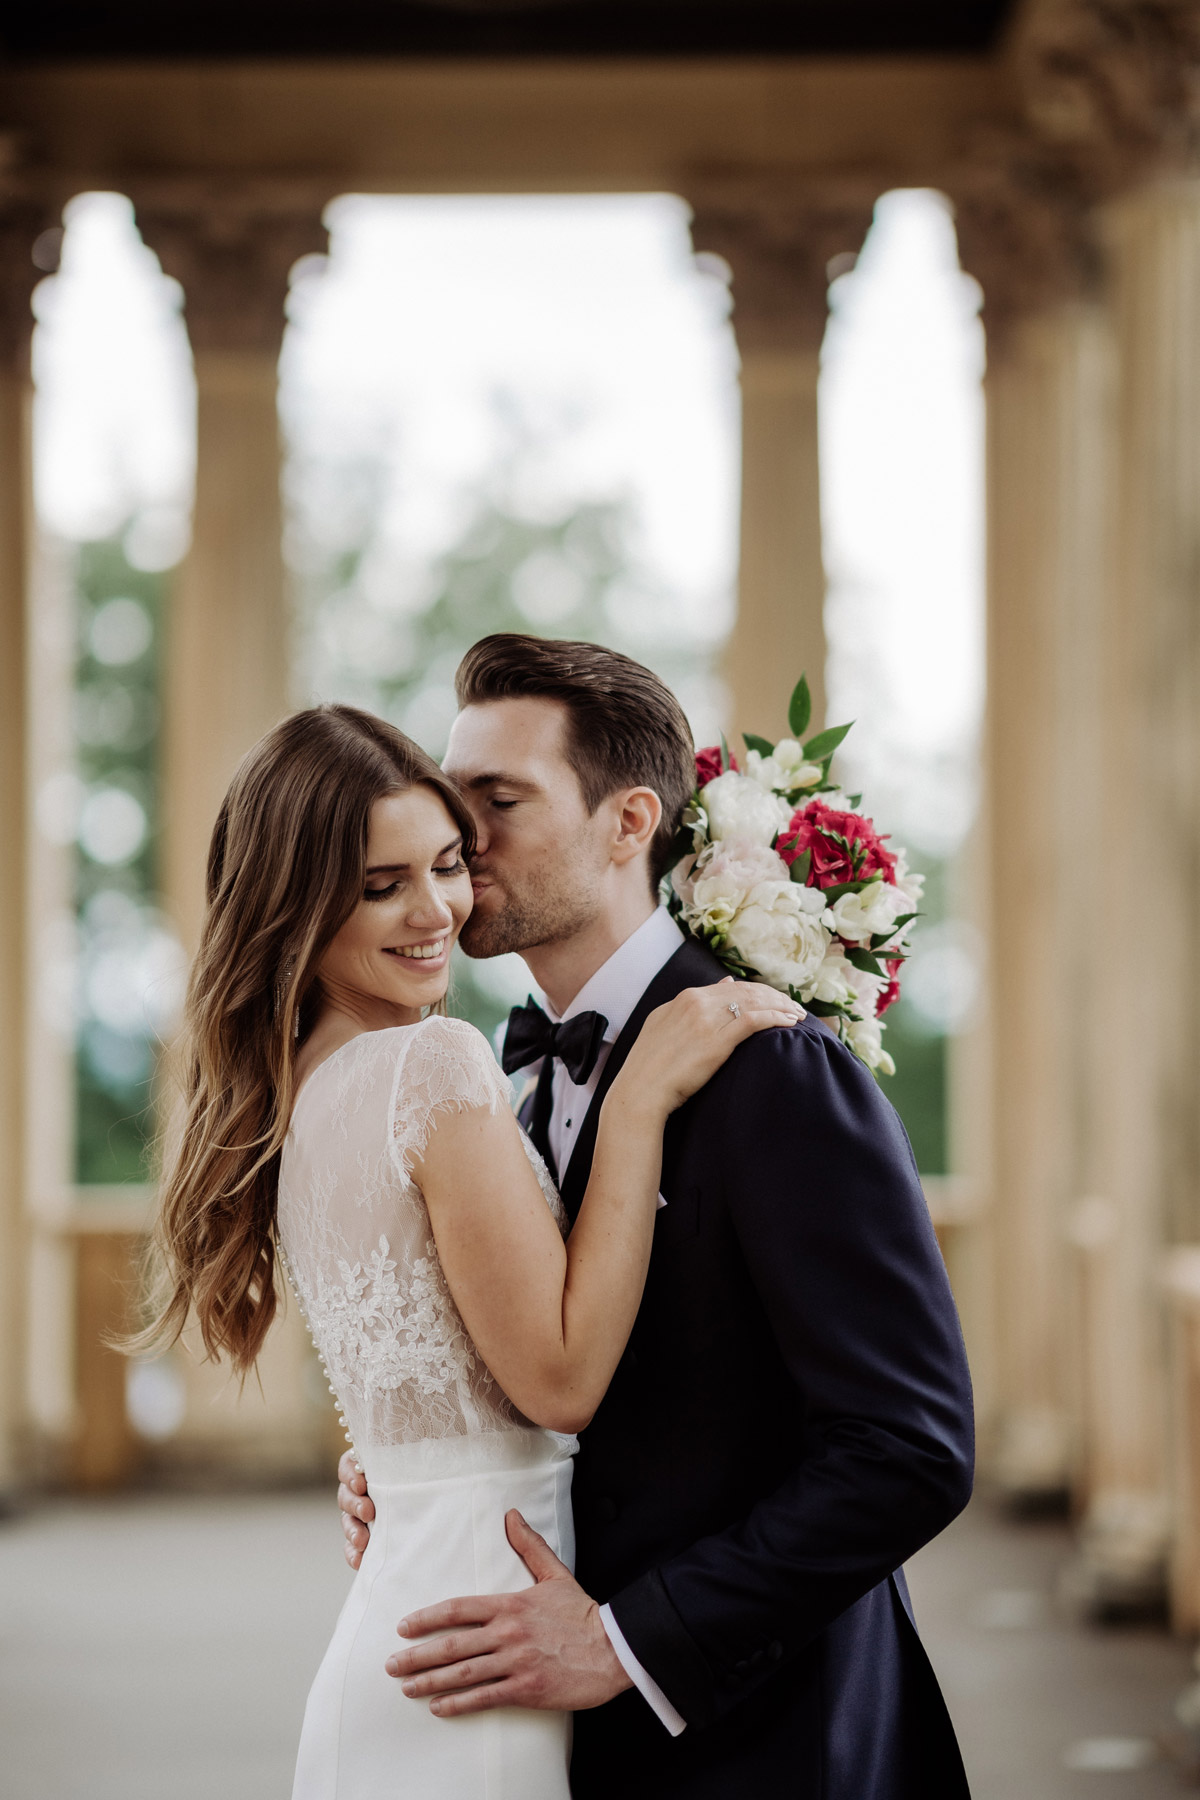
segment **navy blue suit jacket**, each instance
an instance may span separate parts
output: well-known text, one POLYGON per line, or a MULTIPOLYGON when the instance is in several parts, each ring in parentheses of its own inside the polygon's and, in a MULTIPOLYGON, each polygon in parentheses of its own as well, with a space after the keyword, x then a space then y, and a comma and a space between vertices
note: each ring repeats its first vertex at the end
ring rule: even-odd
MULTIPOLYGON (((582 1438, 574 1478, 578 1580, 609 1604, 631 1648, 689 1724, 674 1740, 635 1691, 576 1718, 571 1790, 577 1800, 766 1800, 959 1800, 968 1793, 953 1730, 911 1618, 900 1564, 953 1520, 971 1493, 973 1451, 971 1388, 957 1316, 904 1129, 868 1071, 815 1020, 753 1037, 667 1125, 662 1194, 645 1296, 614 1382, 582 1438)), ((704 948, 687 941, 654 980, 613 1049, 562 1185, 572 1218, 586 1190, 601 1102, 650 1011, 686 987, 719 981, 724 972, 704 948)))

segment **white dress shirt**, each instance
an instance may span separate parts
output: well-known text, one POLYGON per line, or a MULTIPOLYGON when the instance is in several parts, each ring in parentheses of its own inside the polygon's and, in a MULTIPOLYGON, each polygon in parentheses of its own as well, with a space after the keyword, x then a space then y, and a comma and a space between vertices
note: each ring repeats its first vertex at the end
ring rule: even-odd
POLYGON ((549 1144, 561 1184, 587 1113, 613 1046, 650 983, 685 941, 682 933, 665 908, 659 907, 610 957, 577 994, 561 1016, 548 1000, 543 1003, 546 1013, 556 1024, 590 1010, 602 1014, 609 1023, 592 1073, 584 1084, 574 1084, 562 1062, 556 1064, 553 1075, 551 1116, 548 1129, 549 1144))
MULTIPOLYGON (((596 1011, 609 1021, 595 1067, 585 1084, 573 1083, 561 1061, 554 1068, 552 1090, 552 1110, 548 1130, 549 1143, 561 1183, 611 1049, 648 986, 685 940, 682 933, 665 909, 660 907, 623 943, 582 988, 561 1016, 547 1001, 545 1010, 555 1024, 585 1011, 596 1011)), ((632 1652, 607 1604, 600 1606, 600 1616, 617 1658, 625 1671, 667 1730, 675 1737, 684 1731, 686 1722, 632 1652)))

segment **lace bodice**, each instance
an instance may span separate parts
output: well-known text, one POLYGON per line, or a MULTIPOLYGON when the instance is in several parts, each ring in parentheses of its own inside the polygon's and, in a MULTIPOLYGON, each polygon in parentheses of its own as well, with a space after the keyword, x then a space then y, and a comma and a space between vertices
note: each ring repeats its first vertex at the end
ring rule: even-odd
MULTIPOLYGON (((432 1016, 414 1026, 362 1033, 313 1071, 297 1100, 280 1165, 278 1227, 284 1261, 356 1448, 475 1436, 528 1424, 498 1386, 474 1349, 443 1276, 423 1197, 411 1171, 439 1113, 480 1107, 494 1113, 511 1104, 511 1089, 484 1037, 466 1021, 432 1016)), ((563 1207, 542 1158, 521 1132, 534 1171, 561 1230, 567 1229, 563 1207)))

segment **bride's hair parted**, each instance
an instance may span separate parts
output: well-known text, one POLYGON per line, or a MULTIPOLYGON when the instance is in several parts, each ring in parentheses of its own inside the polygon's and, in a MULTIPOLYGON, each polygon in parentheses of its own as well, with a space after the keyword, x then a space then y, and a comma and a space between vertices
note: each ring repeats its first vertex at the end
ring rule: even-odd
POLYGON ((208 1356, 227 1357, 242 1376, 254 1365, 276 1311, 276 1212, 279 1163, 294 1098, 296 1053, 319 1012, 318 962, 363 893, 369 816, 375 800, 422 785, 438 793, 462 833, 466 857, 473 851, 473 823, 460 793, 425 752, 389 723, 346 705, 322 705, 284 719, 247 754, 233 778, 213 831, 207 867, 207 913, 187 992, 184 1027, 174 1062, 181 1099, 165 1135, 158 1210, 150 1248, 150 1323, 120 1346, 137 1353, 164 1349, 178 1339, 193 1311, 208 1356))

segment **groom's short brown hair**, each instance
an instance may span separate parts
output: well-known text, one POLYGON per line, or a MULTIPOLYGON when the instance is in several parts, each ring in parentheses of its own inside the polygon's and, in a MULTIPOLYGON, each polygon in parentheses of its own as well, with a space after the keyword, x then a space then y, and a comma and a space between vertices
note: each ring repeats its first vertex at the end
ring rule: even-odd
POLYGON ((648 787, 659 795, 664 813, 649 854, 655 884, 667 867, 669 850, 696 782, 693 738, 684 712, 670 689, 651 671, 622 653, 588 642, 545 639, 525 634, 499 633, 480 640, 466 654, 456 672, 456 693, 460 707, 511 698, 544 698, 562 703, 568 711, 567 758, 578 778, 586 807, 593 813, 606 797, 621 788, 648 787))

